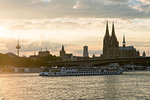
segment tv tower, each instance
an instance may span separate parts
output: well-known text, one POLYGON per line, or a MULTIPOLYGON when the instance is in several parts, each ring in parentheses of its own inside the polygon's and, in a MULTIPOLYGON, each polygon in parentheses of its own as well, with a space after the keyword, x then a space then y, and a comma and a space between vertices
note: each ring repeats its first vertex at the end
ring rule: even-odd
POLYGON ((19 51, 21 48, 21 46, 19 44, 19 40, 18 38, 18 43, 16 47, 17 51, 17 55, 19 56, 19 51))

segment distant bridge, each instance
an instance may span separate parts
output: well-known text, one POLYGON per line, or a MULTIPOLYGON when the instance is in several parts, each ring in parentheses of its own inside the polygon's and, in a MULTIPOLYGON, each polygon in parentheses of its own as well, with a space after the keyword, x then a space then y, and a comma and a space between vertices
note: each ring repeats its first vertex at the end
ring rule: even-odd
POLYGON ((150 64, 150 57, 136 57, 132 58, 123 58, 109 59, 104 59, 100 58, 95 60, 86 60, 72 61, 54 61, 56 62, 51 61, 47 62, 47 64, 45 65, 50 66, 72 66, 87 65, 92 65, 97 66, 106 65, 112 63, 127 64, 135 64, 146 65, 150 64))

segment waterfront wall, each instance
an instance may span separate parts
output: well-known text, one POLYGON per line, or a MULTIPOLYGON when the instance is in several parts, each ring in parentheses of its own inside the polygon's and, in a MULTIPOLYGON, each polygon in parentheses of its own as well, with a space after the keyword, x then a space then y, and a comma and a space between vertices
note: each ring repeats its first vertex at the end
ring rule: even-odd
POLYGON ((40 72, 40 68, 26 68, 22 67, 20 68, 14 67, 16 68, 0 68, 0 73, 8 73, 6 72, 11 73, 39 73, 40 72))

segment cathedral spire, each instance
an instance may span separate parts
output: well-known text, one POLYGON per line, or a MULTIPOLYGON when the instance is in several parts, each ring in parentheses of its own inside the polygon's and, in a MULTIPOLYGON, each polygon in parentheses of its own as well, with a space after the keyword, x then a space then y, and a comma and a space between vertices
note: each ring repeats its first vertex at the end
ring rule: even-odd
POLYGON ((114 23, 113 21, 112 28, 112 36, 115 36, 116 38, 115 33, 114 23))
POLYGON ((105 35, 103 41, 103 53, 104 57, 108 57, 109 55, 110 42, 110 38, 108 24, 108 20, 106 23, 106 30, 105 35))
POLYGON ((123 47, 126 47, 126 44, 125 35, 123 35, 123 47))
POLYGON ((106 30, 104 38, 104 43, 105 45, 109 43, 110 42, 110 38, 108 25, 108 20, 106 23, 106 30))
POLYGON ((112 29, 111 42, 111 46, 116 47, 118 46, 118 42, 117 38, 115 34, 115 32, 114 21, 112 25, 112 29))
POLYGON ((107 20, 106 25, 106 32, 105 36, 107 37, 111 36, 109 34, 108 22, 107 20))

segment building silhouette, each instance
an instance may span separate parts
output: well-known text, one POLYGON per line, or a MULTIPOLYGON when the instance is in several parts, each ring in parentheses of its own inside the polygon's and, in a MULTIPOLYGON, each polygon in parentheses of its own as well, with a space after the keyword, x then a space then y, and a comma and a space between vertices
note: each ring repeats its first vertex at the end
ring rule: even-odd
POLYGON ((146 57, 146 53, 147 52, 143 51, 143 55, 141 56, 146 57))
MULTIPOLYGON (((46 48, 46 51, 42 51, 42 50, 38 52, 38 56, 43 57, 51 55, 50 54, 50 50, 49 52, 46 48)), ((34 53, 34 55, 35 55, 35 54, 34 53)))
POLYGON ((114 23, 113 21, 112 28, 112 33, 110 36, 109 31, 108 22, 107 20, 106 27, 106 31, 103 41, 103 52, 102 57, 105 58, 114 58, 123 57, 121 58, 130 57, 136 57, 140 56, 139 51, 135 51, 137 50, 133 47, 135 46, 126 46, 125 34, 123 37, 123 45, 121 46, 119 46, 119 42, 118 42, 115 32, 115 28, 114 23))
POLYGON ((88 46, 84 46, 83 49, 83 56, 84 58, 88 58, 89 56, 88 50, 88 46))
POLYGON ((46 47, 46 50, 42 50, 42 48, 39 52, 38 50, 38 54, 37 56, 34 50, 34 55, 30 55, 30 58, 34 59, 34 60, 40 57, 44 57, 49 56, 51 55, 49 49, 48 51, 46 47))
POLYGON ((64 48, 64 45, 62 45, 62 49, 60 51, 60 58, 63 60, 69 60, 74 56, 71 54, 67 54, 64 48))

